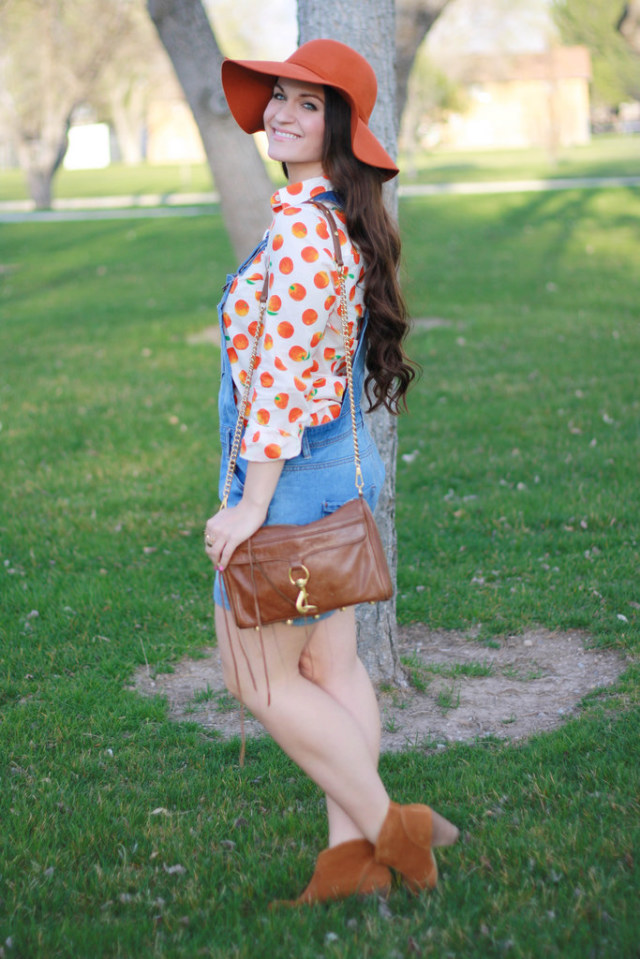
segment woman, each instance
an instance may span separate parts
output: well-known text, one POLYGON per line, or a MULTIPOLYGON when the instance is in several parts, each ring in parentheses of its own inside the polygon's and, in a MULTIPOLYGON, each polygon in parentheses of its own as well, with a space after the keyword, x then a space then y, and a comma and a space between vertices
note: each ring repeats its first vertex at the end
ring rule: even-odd
MULTIPOLYGON (((235 549, 264 523, 309 523, 355 496, 351 416, 345 390, 346 378, 339 308, 340 290, 325 215, 308 200, 320 199, 330 207, 339 224, 342 255, 348 270, 349 331, 356 399, 364 388, 371 405, 397 412, 415 372, 401 349, 408 323, 397 281, 400 242, 382 202, 382 183, 399 171, 367 125, 378 92, 375 76, 367 61, 346 45, 328 39, 306 43, 284 62, 225 60, 221 78, 232 114, 245 132, 267 131, 269 156, 282 163, 289 182, 272 196, 273 221, 261 244, 229 280, 219 309, 224 340, 219 408, 224 478, 259 311, 258 300, 268 271, 269 297, 242 444, 227 508, 208 519, 205 532, 206 552, 216 567, 216 631, 227 687, 263 724, 280 746, 325 791, 329 832, 328 848, 320 854, 310 883, 295 902, 308 903, 360 893, 388 893, 393 868, 413 891, 436 885, 437 869, 431 847, 455 843, 459 830, 427 806, 392 804, 379 775, 380 717, 374 690, 357 652, 354 608, 335 611, 319 619, 265 627, 262 634, 235 628, 219 578, 235 549)), ((385 470, 357 406, 357 424, 366 498, 373 509, 385 470)))

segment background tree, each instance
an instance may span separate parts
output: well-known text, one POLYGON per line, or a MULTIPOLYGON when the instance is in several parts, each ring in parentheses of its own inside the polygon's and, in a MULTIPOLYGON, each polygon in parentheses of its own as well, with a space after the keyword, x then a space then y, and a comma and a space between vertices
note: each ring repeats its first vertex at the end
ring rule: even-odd
POLYGON ((130 28, 118 41, 102 68, 91 93, 91 105, 97 112, 99 117, 106 120, 112 125, 122 162, 130 166, 144 161, 143 134, 147 120, 149 101, 158 88, 164 84, 172 69, 147 13, 143 0, 134 0, 130 8, 130 28))
MULTIPOLYGON (((169 55, 198 125, 212 173, 222 199, 222 213, 238 257, 245 255, 264 226, 267 199, 271 186, 256 148, 230 117, 220 82, 221 53, 201 0, 147 0, 147 8, 169 55)), ((392 156, 396 153, 398 125, 395 38, 395 10, 393 0, 363 0, 359 3, 346 5, 340 0, 327 0, 321 5, 309 0, 298 0, 299 43, 319 36, 345 40, 367 58, 377 74, 380 94, 372 119, 372 128, 392 156)), ((362 607, 359 616, 359 642, 362 655, 374 679, 398 678, 395 600, 375 607, 362 607)), ((387 478, 380 499, 377 515, 395 581, 397 564, 395 529, 395 465, 397 449, 396 421, 383 410, 371 416, 372 431, 387 467, 387 478)), ((408 77, 411 59, 418 45, 408 39, 411 22, 422 39, 448 0, 427 2, 428 17, 424 17, 424 3, 399 0, 403 8, 403 69, 408 77)), ((393 214, 397 211, 396 184, 386 186, 386 201, 393 214)))
POLYGON ((640 0, 630 0, 624 7, 618 24, 618 28, 620 32, 635 53, 640 54, 640 0))
POLYGON ((395 43, 396 49, 396 109, 399 124, 406 106, 409 80, 417 53, 431 27, 451 0, 396 0, 396 14, 395 43))
POLYGON ((640 72, 637 58, 617 28, 623 14, 625 4, 620 0, 555 0, 553 7, 554 17, 562 39, 567 44, 582 44, 588 47, 591 53, 593 70, 592 91, 594 106, 616 109, 621 102, 640 98, 640 72))
MULTIPOLYGON (((395 65, 395 12, 393 0, 368 0, 347 6, 339 0, 326 0, 320 5, 312 0, 298 0, 299 43, 318 37, 342 40, 359 51, 373 67, 378 79, 378 99, 370 123, 372 130, 392 156, 396 156, 398 122, 395 65)), ((358 607, 358 635, 360 653, 373 679, 398 679, 400 675, 396 641, 397 633, 395 597, 390 601, 372 606, 358 607)), ((367 420, 386 466, 387 473, 376 514, 394 583, 397 575, 397 550, 395 526, 395 487, 397 444, 397 429, 395 420, 385 409, 374 412, 367 420)), ((387 205, 394 216, 397 212, 397 186, 395 180, 385 186, 387 205)))
POLYGON ((401 116, 400 141, 404 162, 404 172, 409 176, 417 176, 416 160, 424 153, 425 139, 438 123, 444 120, 448 112, 463 112, 467 102, 467 96, 463 84, 446 73, 435 64, 425 49, 421 47, 416 55, 410 77, 407 97, 404 109, 401 116))
POLYGON ((238 260, 247 254, 263 234, 269 198, 273 189, 262 160, 255 144, 237 125, 231 116, 221 87, 220 70, 223 57, 201 0, 147 0, 148 11, 172 63, 197 124, 214 181, 220 195, 222 214, 238 260))
POLYGON ((90 96, 101 70, 119 41, 131 28, 132 0, 7 0, 0 7, 0 109, 5 127, 15 145, 20 165, 25 174, 30 195, 38 207, 50 207, 52 178, 63 161, 67 146, 67 136, 74 110, 90 96))

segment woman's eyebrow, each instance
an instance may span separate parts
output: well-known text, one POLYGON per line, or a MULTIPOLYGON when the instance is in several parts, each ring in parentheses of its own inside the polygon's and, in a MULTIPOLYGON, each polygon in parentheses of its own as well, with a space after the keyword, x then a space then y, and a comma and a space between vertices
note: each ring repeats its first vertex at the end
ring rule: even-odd
MULTIPOLYGON (((304 91, 299 93, 295 94, 297 97, 307 99, 312 98, 317 100, 322 103, 324 103, 324 96, 320 94, 313 93, 304 91)), ((284 87, 280 82, 276 81, 273 88, 278 90, 284 93, 285 91, 284 87)))

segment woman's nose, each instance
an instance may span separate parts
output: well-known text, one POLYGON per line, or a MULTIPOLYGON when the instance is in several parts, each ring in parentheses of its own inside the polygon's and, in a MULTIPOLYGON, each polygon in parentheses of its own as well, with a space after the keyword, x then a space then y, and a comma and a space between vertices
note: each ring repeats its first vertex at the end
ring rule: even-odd
POLYGON ((280 122, 290 122, 293 118, 293 114, 291 106, 288 101, 280 101, 277 108, 275 115, 280 122))

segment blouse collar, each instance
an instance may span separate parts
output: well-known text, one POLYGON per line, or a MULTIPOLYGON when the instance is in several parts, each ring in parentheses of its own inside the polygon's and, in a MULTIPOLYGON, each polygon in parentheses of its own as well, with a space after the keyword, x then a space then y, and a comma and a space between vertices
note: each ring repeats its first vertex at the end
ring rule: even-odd
POLYGON ((325 176, 316 176, 300 182, 286 185, 277 190, 271 198, 271 204, 274 214, 288 207, 297 206, 313 197, 332 189, 331 181, 325 176))

